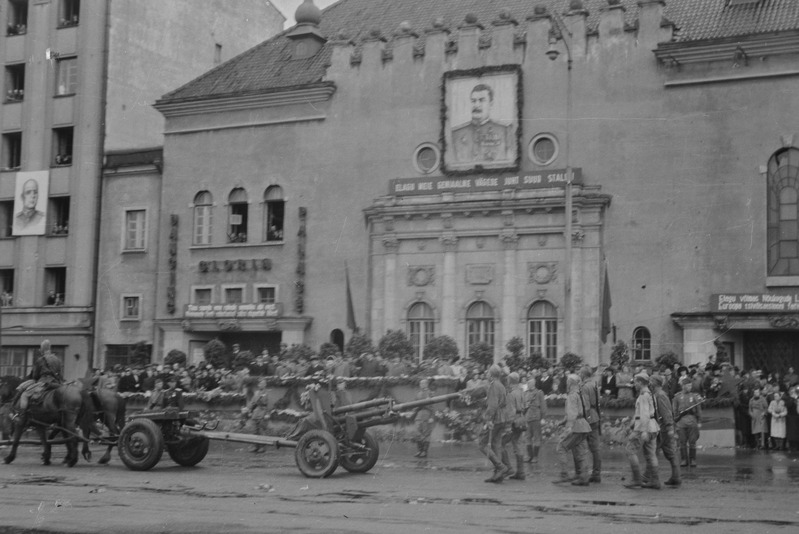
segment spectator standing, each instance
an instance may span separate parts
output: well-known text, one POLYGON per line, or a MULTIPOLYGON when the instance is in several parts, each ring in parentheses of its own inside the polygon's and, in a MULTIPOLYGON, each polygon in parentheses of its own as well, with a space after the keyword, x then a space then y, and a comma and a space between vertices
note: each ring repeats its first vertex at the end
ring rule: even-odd
POLYGON ((788 449, 794 451, 799 449, 799 386, 792 386, 789 390, 786 400, 786 408, 787 412, 786 419, 786 438, 788 449))
POLYGON ((550 367, 544 369, 542 373, 538 376, 537 381, 537 388, 541 390, 545 394, 543 395, 548 395, 552 393, 554 382, 554 368, 550 366, 550 367))
POLYGON ((618 399, 633 399, 633 378, 628 365, 623 365, 616 375, 616 384, 618 392, 618 399))
POLYGON ((592 470, 589 478, 589 482, 596 483, 601 483, 601 456, 599 450, 600 446, 601 424, 601 417, 599 401, 599 394, 596 382, 594 378, 594 372, 590 367, 586 366, 581 369, 580 376, 581 382, 580 391, 586 419, 590 426, 590 432, 587 437, 587 443, 592 459, 592 470))
MULTIPOLYGON (((427 457, 434 421, 432 408, 429 406, 422 406, 417 409, 414 419, 417 425, 417 452, 414 456, 418 458, 425 458, 427 457)), ((416 400, 427 399, 433 396, 429 386, 429 381, 426 379, 422 379, 419 384, 420 388, 416 395, 416 400)))
POLYGON ((770 403, 768 410, 772 418, 771 421, 770 432, 773 448, 776 450, 784 450, 784 444, 786 436, 786 418, 787 414, 786 403, 778 392, 770 403))
POLYGON ((528 383, 527 391, 525 393, 525 400, 526 410, 525 414, 527 425, 527 436, 528 442, 527 449, 528 457, 527 461, 531 463, 538 463, 538 455, 540 450, 542 439, 542 423, 544 418, 547 414, 547 409, 545 397, 543 391, 539 388, 534 376, 528 383))
POLYGON ((616 376, 613 367, 608 366, 603 372, 601 382, 601 388, 602 394, 610 398, 616 398, 618 394, 618 389, 616 385, 616 376))
POLYGON ((766 417, 768 409, 768 404, 766 400, 761 394, 761 387, 755 387, 752 397, 749 402, 749 412, 752 422, 752 433, 755 437, 758 449, 766 449, 766 441, 765 437, 768 432, 766 417))

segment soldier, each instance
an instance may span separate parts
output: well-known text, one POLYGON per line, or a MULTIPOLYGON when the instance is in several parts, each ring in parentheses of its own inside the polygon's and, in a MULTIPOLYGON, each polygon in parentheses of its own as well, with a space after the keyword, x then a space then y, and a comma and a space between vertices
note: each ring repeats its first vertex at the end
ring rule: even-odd
POLYGON ((63 383, 62 368, 62 364, 60 358, 50 351, 51 347, 49 340, 43 340, 40 346, 41 355, 36 361, 29 380, 20 385, 18 389, 22 392, 19 397, 19 413, 23 413, 27 410, 30 398, 38 392, 44 393, 49 390, 58 388, 63 383))
POLYGON ((508 387, 510 390, 507 396, 507 400, 509 407, 509 411, 511 415, 510 432, 506 433, 504 443, 505 449, 509 443, 516 460, 517 469, 515 473, 508 478, 518 480, 525 480, 524 457, 522 453, 521 442, 523 434, 526 428, 525 408, 524 393, 520 385, 519 373, 513 372, 508 375, 508 387))
POLYGON ((664 388, 664 381, 662 377, 658 376, 654 376, 649 380, 652 387, 655 403, 657 420, 660 427, 660 431, 658 435, 657 447, 662 450, 664 456, 669 462, 671 466, 671 476, 664 484, 668 486, 677 487, 681 485, 681 478, 679 462, 676 452, 676 435, 675 431, 672 404, 664 388))
POLYGON ((537 463, 541 445, 542 429, 542 422, 547 412, 546 400, 543 391, 538 388, 536 377, 534 376, 529 380, 525 398, 526 410, 525 414, 527 423, 527 435, 528 443, 527 447, 528 457, 527 461, 533 463, 537 463))
MULTIPOLYGON (((431 406, 422 406, 418 408, 414 418, 417 423, 418 434, 417 441, 417 452, 414 456, 418 458, 426 458, 428 453, 429 445, 434 424, 433 411, 431 406)), ((420 389, 416 396, 416 400, 426 399, 433 396, 429 386, 429 380, 423 378, 420 382, 420 389)))
POLYGON ((483 432, 481 433, 479 447, 481 452, 486 455, 494 467, 493 475, 484 482, 499 483, 513 470, 510 466, 503 464, 502 457, 502 440, 508 422, 511 418, 508 412, 507 394, 506 389, 501 380, 503 373, 502 369, 494 363, 488 370, 488 383, 483 432))
POLYGON ((482 83, 474 86, 470 94, 470 99, 472 111, 472 117, 470 121, 452 128, 452 134, 454 158, 457 163, 475 163, 501 161, 510 160, 509 151, 513 142, 511 125, 501 123, 491 118, 490 113, 494 98, 494 91, 490 86, 482 83))
POLYGON ((149 410, 161 408, 163 407, 164 394, 165 394, 164 388, 164 384, 163 379, 159 377, 160 378, 155 378, 154 387, 151 393, 146 409, 149 410))
POLYGON ((567 376, 567 396, 565 408, 565 417, 562 423, 564 427, 563 432, 556 446, 556 450, 560 472, 560 478, 552 482, 556 484, 570 482, 574 485, 586 487, 589 483, 588 462, 587 458, 588 454, 587 438, 591 431, 590 425, 586 418, 586 412, 580 391, 580 378, 573 373, 567 376), (568 452, 572 453, 575 470, 575 477, 571 478, 568 474, 568 452))
MULTIPOLYGON (((259 379, 257 388, 247 407, 247 412, 254 426, 254 433, 257 435, 267 435, 267 429, 269 413, 268 410, 268 403, 266 379, 264 378, 259 379)), ((262 444, 256 444, 251 448, 251 452, 257 453, 264 452, 266 446, 262 444)))
POLYGON ((163 408, 176 408, 181 411, 182 411, 184 407, 181 389, 177 388, 178 379, 176 375, 172 374, 168 376, 166 382, 169 388, 164 392, 163 401, 163 408))
POLYGON ((680 382, 682 391, 673 398, 673 411, 677 433, 679 438, 680 450, 682 461, 680 465, 685 466, 696 467, 696 443, 700 435, 701 423, 701 408, 702 396, 692 392, 693 384, 691 378, 682 378, 680 382))
POLYGON ((591 431, 588 436, 588 447, 592 457, 592 471, 588 482, 601 483, 601 457, 599 452, 601 429, 601 421, 599 401, 599 393, 596 382, 593 378, 594 373, 590 367, 584 366, 579 374, 582 381, 581 388, 581 392, 583 403, 586 409, 586 418, 591 428, 591 431))
POLYGON ((656 457, 657 437, 659 428, 655 419, 655 405, 649 388, 650 380, 649 376, 643 372, 635 375, 634 384, 638 392, 638 396, 636 400, 633 427, 625 448, 632 471, 632 479, 625 487, 631 489, 645 488, 660 489, 661 485, 659 481, 657 455, 656 457), (645 472, 649 474, 647 482, 643 484, 640 465, 637 453, 642 447, 645 463, 645 472))

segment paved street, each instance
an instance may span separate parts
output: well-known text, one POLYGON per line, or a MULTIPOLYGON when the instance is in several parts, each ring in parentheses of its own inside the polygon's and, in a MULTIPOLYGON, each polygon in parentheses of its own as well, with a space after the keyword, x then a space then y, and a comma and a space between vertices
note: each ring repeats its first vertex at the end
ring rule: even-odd
POLYGON ((480 532, 648 532, 756 533, 795 532, 799 529, 799 455, 773 454, 716 449, 700 452, 700 466, 686 473, 684 486, 678 490, 627 490, 621 486, 628 471, 619 450, 605 451, 605 472, 602 484, 583 488, 552 485, 556 473, 551 446, 544 450, 541 464, 525 482, 507 481, 500 485, 485 484, 489 466, 472 444, 433 446, 428 461, 416 461, 408 444, 382 444, 380 462, 366 475, 352 475, 340 469, 329 479, 305 479, 294 466, 293 449, 270 450, 264 454, 253 454, 240 444, 213 442, 208 457, 196 468, 181 468, 165 456, 151 472, 128 471, 116 456, 107 467, 81 461, 75 468, 39 465, 37 448, 27 445, 13 464, 0 466, 0 532, 176 532, 181 533, 228 532, 339 532, 343 533, 480 532))

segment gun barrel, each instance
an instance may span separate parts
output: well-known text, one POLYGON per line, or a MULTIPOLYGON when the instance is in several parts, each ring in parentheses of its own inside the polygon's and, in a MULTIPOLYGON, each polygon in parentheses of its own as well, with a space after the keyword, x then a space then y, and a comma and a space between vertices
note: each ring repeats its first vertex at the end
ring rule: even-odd
POLYGON ((386 405, 391 403, 393 399, 387 398, 378 398, 380 399, 375 399, 352 404, 335 408, 331 411, 333 415, 339 415, 358 410, 370 408, 372 407, 386 405))
POLYGON ((460 397, 464 392, 456 392, 427 398, 394 405, 392 410, 401 411, 423 406, 430 405, 456 398, 460 397))

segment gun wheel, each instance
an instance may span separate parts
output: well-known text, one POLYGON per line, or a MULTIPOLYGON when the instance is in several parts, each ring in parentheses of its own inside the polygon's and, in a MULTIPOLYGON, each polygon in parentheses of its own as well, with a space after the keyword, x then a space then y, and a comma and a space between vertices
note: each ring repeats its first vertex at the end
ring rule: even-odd
POLYGON ((379 455, 379 446, 376 440, 370 434, 365 432, 363 436, 360 440, 352 441, 346 451, 342 451, 340 461, 340 465, 349 472, 358 473, 364 473, 369 471, 377 462, 379 455))
POLYGON ((339 465, 339 448, 337 442, 332 434, 323 430, 309 430, 299 440, 295 452, 295 461, 302 474, 310 478, 325 478, 331 475, 339 465))

